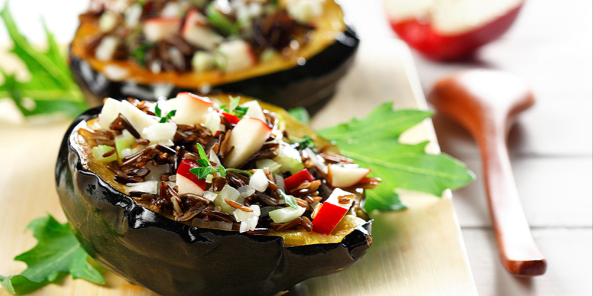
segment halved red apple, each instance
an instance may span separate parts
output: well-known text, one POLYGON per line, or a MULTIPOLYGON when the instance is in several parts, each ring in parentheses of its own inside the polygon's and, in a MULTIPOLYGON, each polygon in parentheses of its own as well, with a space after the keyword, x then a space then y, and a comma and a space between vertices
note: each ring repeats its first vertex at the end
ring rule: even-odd
POLYGON ((367 176, 371 171, 371 169, 355 167, 345 167, 333 164, 329 165, 328 172, 328 179, 331 185, 336 188, 346 188, 351 187, 355 185, 367 176))
POLYGON ((201 167, 195 161, 188 159, 183 159, 180 164, 177 171, 176 178, 176 182, 178 189, 178 194, 190 193, 198 195, 202 195, 207 187, 206 181, 203 179, 198 179, 197 175, 196 175, 189 170, 195 168, 201 167))
POLYGON ((155 18, 144 21, 143 26, 143 32, 147 40, 153 42, 159 41, 164 39, 179 32, 181 25, 181 19, 176 17, 172 18, 155 18))
POLYGON ((176 98, 169 100, 169 103, 173 109, 177 110, 175 115, 172 119, 172 121, 178 124, 185 124, 192 125, 202 123, 206 121, 206 116, 209 112, 209 108, 213 106, 213 102, 206 97, 201 97, 188 92, 184 92, 182 93, 178 93, 176 98))
POLYGON ((459 59, 467 56, 480 47, 496 39, 509 29, 524 4, 524 0, 500 0, 496 1, 486 0, 425 0, 421 1, 415 0, 386 0, 386 9, 392 28, 407 44, 429 58, 441 61, 459 59))
POLYGON ((331 233, 351 207, 354 199, 354 194, 351 193, 338 188, 337 187, 323 204, 312 222, 313 224, 313 231, 316 232, 327 235, 331 233))
POLYGON ((246 161, 255 153, 260 150, 263 145, 270 136, 271 132, 271 128, 266 123, 259 119, 245 116, 242 120, 239 121, 232 131, 231 138, 230 136, 228 147, 234 147, 231 153, 226 158, 224 161, 224 166, 234 168, 240 166, 246 161))

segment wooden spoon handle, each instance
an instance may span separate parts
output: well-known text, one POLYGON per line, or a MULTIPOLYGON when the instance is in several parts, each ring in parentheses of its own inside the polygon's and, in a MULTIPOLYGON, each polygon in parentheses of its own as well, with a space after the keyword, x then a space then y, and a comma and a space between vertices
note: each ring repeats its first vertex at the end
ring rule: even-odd
POLYGON ((481 148, 486 187, 492 220, 497 240, 499 255, 504 267, 509 273, 519 276, 535 276, 544 274, 547 267, 546 260, 533 239, 520 199, 510 163, 506 141, 506 133, 500 128, 492 137, 483 137, 478 141, 481 148))

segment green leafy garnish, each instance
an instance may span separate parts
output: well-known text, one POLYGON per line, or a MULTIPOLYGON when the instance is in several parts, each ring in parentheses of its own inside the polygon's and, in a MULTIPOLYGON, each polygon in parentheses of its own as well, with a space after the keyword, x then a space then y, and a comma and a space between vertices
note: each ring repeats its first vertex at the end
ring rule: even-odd
POLYGON ((311 119, 310 120, 310 116, 307 110, 303 107, 298 107, 288 111, 288 113, 296 119, 305 124, 309 124, 311 119))
POLYGON ((372 174, 384 179, 377 188, 366 192, 367 196, 365 208, 368 212, 375 210, 385 211, 406 209, 395 191, 399 188, 428 193, 439 197, 446 188, 454 189, 461 188, 474 180, 474 175, 463 163, 445 154, 434 155, 425 153, 426 142, 413 145, 399 143, 399 137, 403 132, 420 123, 427 118, 431 117, 431 112, 416 110, 393 110, 393 103, 385 103, 376 108, 365 118, 360 120, 354 119, 348 123, 320 130, 318 134, 329 140, 333 141, 338 145, 345 156, 350 158, 363 167, 372 168, 372 174))
POLYGON ((286 194, 281 190, 278 190, 280 194, 283 198, 286 204, 295 209, 299 209, 299 207, 296 201, 294 196, 286 194))
POLYGON ((130 53, 130 56, 136 60, 139 65, 144 66, 145 66, 146 62, 146 54, 147 52, 153 45, 149 43, 142 43, 135 49, 130 53))
POLYGON ((24 262, 29 266, 21 274, 4 277, 0 277, 3 286, 12 294, 24 294, 29 293, 43 286, 51 283, 55 283, 61 279, 67 274, 71 274, 74 279, 81 278, 97 284, 104 284, 105 280, 99 271, 92 266, 88 261, 88 255, 79 243, 71 229, 68 223, 60 224, 49 213, 47 217, 37 219, 31 222, 27 227, 38 241, 37 245, 30 250, 15 257, 15 260, 24 262))
POLYGON ((75 83, 62 53, 53 36, 44 24, 44 29, 47 37, 48 49, 43 52, 31 46, 27 40, 19 31, 9 11, 7 2, 0 13, 3 22, 13 43, 13 48, 10 52, 16 55, 25 65, 32 75, 28 82, 18 81, 13 74, 8 74, 0 69, 0 74, 4 79, 4 83, 0 88, 0 98, 11 98, 24 116, 28 116, 61 112, 71 116, 77 116, 88 108, 81 91, 75 83))
POLYGON ((298 139, 300 138, 292 137, 290 139, 292 142, 298 144, 298 149, 301 150, 308 148, 312 149, 314 152, 315 150, 314 140, 311 137, 307 136, 303 136, 305 137, 298 139))
POLYGON ((199 153, 200 159, 195 161, 201 166, 198 168, 193 168, 189 170, 199 178, 197 179, 206 179, 208 176, 218 172, 222 177, 226 177, 226 172, 232 172, 237 173, 244 174, 250 177, 253 175, 250 171, 231 168, 225 168, 222 164, 218 165, 218 168, 214 168, 210 162, 202 146, 198 143, 196 145, 199 153))
POLYGON ((165 123, 166 121, 171 119, 176 114, 176 110, 172 110, 169 112, 164 116, 162 116, 162 110, 159 108, 158 103, 155 106, 155 115, 158 117, 160 117, 159 122, 160 123, 165 123))
POLYGON ((249 108, 247 107, 243 107, 239 106, 239 103, 241 98, 240 96, 234 97, 229 96, 230 100, 230 102, 228 106, 224 104, 220 106, 220 110, 221 110, 229 114, 234 115, 241 119, 245 116, 249 108))

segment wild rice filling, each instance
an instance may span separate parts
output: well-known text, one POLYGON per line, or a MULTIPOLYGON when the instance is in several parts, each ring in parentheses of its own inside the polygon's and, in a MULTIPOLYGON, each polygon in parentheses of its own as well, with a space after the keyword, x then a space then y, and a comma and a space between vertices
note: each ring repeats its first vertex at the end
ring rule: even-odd
POLYGON ((230 106, 213 103, 204 114, 217 118, 217 124, 212 125, 210 119, 206 120, 210 127, 202 123, 190 124, 174 123, 183 120, 182 110, 187 109, 180 104, 178 95, 177 110, 173 112, 166 101, 152 102, 129 99, 121 103, 109 98, 98 121, 79 132, 91 144, 93 158, 102 163, 113 173, 115 181, 126 186, 127 194, 136 200, 138 204, 178 221, 201 227, 214 228, 260 234, 267 234, 271 230, 280 231, 299 228, 309 232, 314 229, 313 220, 329 197, 337 194, 334 204, 347 210, 358 203, 352 194, 339 188, 374 188, 380 180, 364 176, 352 184, 339 185, 345 179, 338 179, 340 171, 357 172, 364 169, 356 167, 350 159, 328 151, 329 146, 316 149, 311 138, 296 139, 282 128, 282 119, 272 112, 261 109, 258 104, 238 105, 238 98, 232 98, 230 106), (253 147, 251 140, 261 136, 258 129, 264 131, 261 146, 255 145, 255 152, 245 152, 242 146, 253 147), (170 138, 157 138, 149 132, 170 127, 170 138), (139 116, 157 123, 138 131, 139 116), (261 119, 250 117, 258 109, 261 119), (244 137, 232 133, 253 133, 244 137), (244 128, 250 122, 257 124, 244 128), (134 107, 125 110, 124 105, 134 107), (242 159, 240 153, 248 153, 242 159), (246 142, 236 142, 239 138, 246 142))

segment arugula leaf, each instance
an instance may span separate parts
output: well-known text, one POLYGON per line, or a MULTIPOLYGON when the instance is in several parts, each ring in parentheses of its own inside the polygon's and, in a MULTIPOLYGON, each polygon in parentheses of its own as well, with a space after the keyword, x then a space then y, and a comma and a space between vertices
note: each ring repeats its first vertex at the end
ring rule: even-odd
POLYGON ((6 277, 1 277, 2 284, 11 294, 22 294, 29 293, 41 287, 50 283, 55 283, 64 277, 67 273, 71 274, 73 278, 81 278, 97 284, 104 284, 105 280, 99 271, 94 268, 88 261, 88 255, 79 243, 71 229, 68 223, 60 224, 49 213, 47 217, 37 219, 31 222, 27 227, 38 241, 37 245, 30 250, 14 258, 16 260, 25 262, 29 266, 19 275, 13 275, 6 277))
POLYGON ((431 116, 431 112, 416 110, 393 110, 393 103, 386 103, 379 106, 365 118, 361 120, 355 119, 347 123, 320 130, 318 134, 327 139, 335 142, 340 148, 345 156, 355 160, 357 164, 372 169, 372 174, 381 177, 383 180, 376 189, 367 191, 367 200, 364 208, 369 212, 376 209, 383 211, 404 209, 405 205, 401 202, 395 190, 399 188, 428 193, 439 197, 446 188, 456 189, 465 186, 474 180, 474 175, 463 163, 445 154, 433 155, 425 153, 424 149, 428 142, 421 143, 414 145, 402 144, 398 140, 402 133, 431 116))
POLYGON ((288 113, 296 119, 305 124, 309 124, 311 119, 309 114, 307 110, 303 107, 298 107, 287 111, 289 112, 288 113))
POLYGON ((13 42, 13 48, 11 52, 21 59, 31 74, 31 79, 27 82, 17 81, 14 76, 0 71, 5 81, 4 85, 0 86, 0 98, 10 97, 25 117, 41 114, 46 114, 58 112, 63 112, 71 116, 76 116, 88 108, 83 96, 75 82, 57 43, 54 37, 43 22, 48 42, 48 48, 46 52, 42 52, 32 47, 24 36, 18 30, 6 4, 0 12, 0 17, 4 23, 9 35, 13 42))

